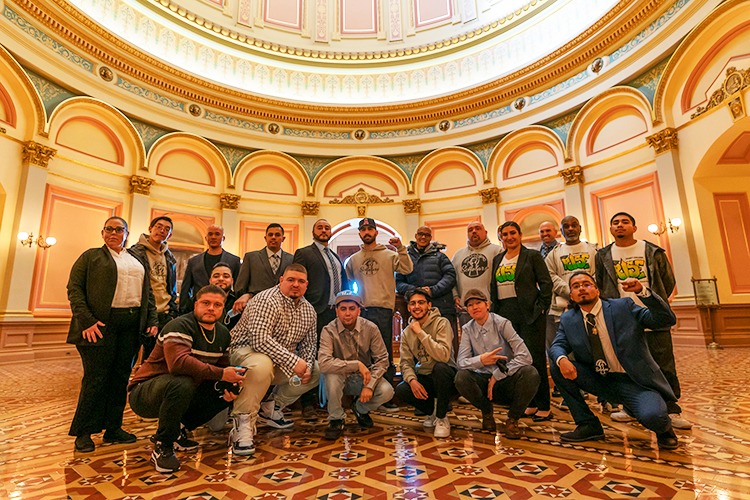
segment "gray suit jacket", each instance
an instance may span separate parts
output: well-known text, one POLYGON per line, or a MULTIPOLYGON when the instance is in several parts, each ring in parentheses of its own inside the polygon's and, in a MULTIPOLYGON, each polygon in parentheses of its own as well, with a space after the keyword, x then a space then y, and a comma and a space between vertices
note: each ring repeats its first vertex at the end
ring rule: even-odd
POLYGON ((239 297, 248 292, 252 296, 262 291, 275 286, 279 284, 279 280, 287 266, 293 263, 293 255, 282 250, 280 266, 275 274, 272 271, 266 248, 265 247, 260 250, 245 253, 237 280, 234 287, 236 295, 239 297))
MULTIPOLYGON (((207 252, 203 252, 190 258, 187 264, 180 291, 180 314, 184 314, 193 310, 193 303, 195 295, 200 289, 209 284, 210 277, 206 271, 204 263, 204 258, 207 252)), ((225 263, 230 267, 234 282, 237 280, 240 268, 240 259, 236 256, 224 250, 223 250, 219 261, 225 263)))

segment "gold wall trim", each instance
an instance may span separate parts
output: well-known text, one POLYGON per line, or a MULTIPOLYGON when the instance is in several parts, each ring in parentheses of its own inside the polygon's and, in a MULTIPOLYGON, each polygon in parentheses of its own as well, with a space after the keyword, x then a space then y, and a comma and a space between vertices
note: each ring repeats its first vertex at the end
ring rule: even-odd
POLYGON ((585 170, 591 168, 610 162, 616 159, 630 154, 638 150, 648 147, 648 144, 644 142, 632 148, 607 158, 581 167, 585 170))
POLYGON ((62 155, 56 155, 56 158, 62 160, 90 169, 100 172, 106 173, 118 177, 130 179, 132 175, 122 174, 100 167, 62 155))
POLYGON ((295 219, 303 219, 303 216, 299 215, 294 215, 272 214, 259 213, 249 212, 237 211, 237 214, 247 215, 254 216, 270 218, 279 217, 295 219))
POLYGON ((160 199, 149 197, 149 201, 174 205, 181 206, 214 212, 219 212, 221 209, 217 207, 208 207, 197 205, 189 204, 167 200, 160 199))
POLYGON ((502 206, 517 203, 531 200, 540 198, 557 194, 564 193, 564 190, 559 190, 555 191, 542 194, 516 200, 506 202, 498 203, 498 206, 502 206))
POLYGON ((597 179, 587 182, 584 185, 592 184, 625 174, 632 171, 636 170, 655 163, 654 160, 652 160, 636 166, 635 166, 625 170, 620 171, 616 173, 597 179))
POLYGON ((557 172, 553 175, 545 177, 535 180, 509 186, 503 187, 499 187, 498 190, 500 192, 506 191, 543 182, 548 181, 554 179, 559 179, 559 175, 557 172))
POLYGON ((99 189, 114 192, 120 194, 124 196, 128 196, 127 190, 120 190, 99 185, 87 182, 60 174, 53 172, 48 172, 48 175, 53 176, 67 180, 73 182, 85 185, 99 189))
POLYGON ((462 195, 458 195, 454 196, 437 198, 431 198, 429 199, 421 198, 422 203, 424 204, 428 203, 437 202, 447 201, 461 199, 470 198, 474 198, 481 195, 477 192, 473 192, 475 193, 470 193, 462 195))
POLYGON ((430 212, 426 213, 424 212, 420 214, 422 216, 441 215, 454 213, 464 211, 481 211, 483 208, 483 206, 479 206, 477 207, 473 207, 453 210, 447 211, 434 212, 430 212))

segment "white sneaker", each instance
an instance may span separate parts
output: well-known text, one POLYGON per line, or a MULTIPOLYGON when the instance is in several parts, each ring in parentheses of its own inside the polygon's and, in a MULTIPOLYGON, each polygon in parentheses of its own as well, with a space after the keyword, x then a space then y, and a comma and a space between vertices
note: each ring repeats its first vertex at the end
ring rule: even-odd
POLYGON ((435 424, 434 437, 441 438, 445 438, 450 436, 450 424, 449 419, 447 416, 443 418, 436 418, 435 424))
POLYGON ((424 419, 423 424, 424 427, 429 428, 435 427, 437 419, 436 415, 436 411, 435 409, 431 415, 427 415, 424 419))
POLYGON ((631 422, 636 420, 636 418, 629 414, 624 410, 619 410, 621 411, 614 412, 610 414, 610 418, 614 421, 624 423, 631 422))
POLYGON ((459 396, 458 401, 459 403, 464 404, 471 404, 469 400, 462 396, 459 396))
POLYGON ((692 428, 692 424, 688 421, 681 417, 682 414, 674 413, 669 414, 671 422, 673 428, 686 430, 692 428))
POLYGON ((261 403, 261 408, 257 418, 259 422, 268 426, 280 429, 285 429, 292 428, 294 425, 293 421, 286 419, 283 415, 281 408, 276 407, 273 401, 261 403))
POLYGON ((253 438, 256 430, 255 425, 256 418, 251 418, 249 414, 241 414, 232 416, 233 425, 229 435, 229 444, 234 455, 243 456, 252 455, 255 451, 253 438))

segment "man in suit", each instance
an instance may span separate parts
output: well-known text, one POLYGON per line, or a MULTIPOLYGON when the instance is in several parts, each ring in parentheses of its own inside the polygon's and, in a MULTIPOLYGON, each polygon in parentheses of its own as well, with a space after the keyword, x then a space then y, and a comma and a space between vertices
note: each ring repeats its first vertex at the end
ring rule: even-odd
POLYGON ((577 426, 574 431, 561 434, 561 441, 578 442, 604 438, 604 433, 600 422, 589 408, 579 390, 585 391, 628 406, 642 425, 657 434, 659 448, 675 449, 678 444, 667 409, 667 402, 676 399, 669 384, 648 350, 646 336, 652 333, 644 330, 656 330, 674 325, 677 320, 665 301, 633 277, 622 284, 625 291, 635 293, 646 308, 637 306, 631 298, 601 300, 599 291, 593 278, 584 271, 577 271, 571 277, 569 283, 571 299, 577 306, 561 315, 560 326, 550 351, 552 377, 568 405, 577 426))
POLYGON ((282 250, 281 246, 285 238, 283 227, 277 223, 267 225, 265 236, 266 247, 256 251, 245 253, 235 286, 235 292, 238 296, 233 307, 234 313, 242 313, 247 303, 255 294, 277 285, 286 268, 293 262, 293 255, 282 250))
MULTIPOLYGON (((335 304, 337 294, 343 290, 348 290, 349 283, 344 266, 337 254, 330 250, 328 246, 331 235, 331 225, 327 220, 321 219, 315 222, 312 232, 313 244, 299 249, 295 252, 293 262, 303 265, 306 269, 308 274, 308 285, 305 297, 315 309, 317 316, 317 337, 319 346, 322 329, 336 318, 335 304)), ((300 400, 302 407, 302 417, 307 420, 317 419, 314 404, 314 391, 303 394, 300 400)))
POLYGON ((181 315, 192 311, 195 294, 202 288, 209 284, 210 276, 215 265, 220 262, 226 263, 231 270, 233 280, 237 281, 241 263, 238 257, 224 250, 222 246, 225 237, 223 227, 216 225, 212 225, 207 228, 207 234, 205 239, 209 248, 204 252, 189 258, 181 286, 179 307, 181 315))

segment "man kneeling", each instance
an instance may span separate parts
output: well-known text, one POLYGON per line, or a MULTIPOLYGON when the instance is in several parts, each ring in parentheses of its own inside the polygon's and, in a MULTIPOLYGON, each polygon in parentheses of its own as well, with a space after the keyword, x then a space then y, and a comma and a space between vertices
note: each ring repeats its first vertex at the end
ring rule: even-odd
POLYGON ((322 329, 318 360, 320 370, 324 375, 326 395, 328 400, 329 426, 325 433, 325 438, 335 440, 341 435, 344 426, 345 412, 342 406, 342 396, 347 395, 356 396, 351 408, 360 426, 364 428, 373 428, 373 422, 368 413, 393 398, 394 391, 392 387, 383 377, 389 365, 388 353, 377 326, 372 322, 359 316, 363 299, 349 291, 343 291, 336 296, 336 318, 322 329))
POLYGON ((506 438, 517 439, 521 437, 518 421, 535 395, 540 381, 538 371, 531 365, 532 357, 524 342, 513 328, 510 321, 494 313, 489 313, 489 303, 484 293, 476 288, 465 293, 464 304, 473 320, 464 326, 457 361, 460 370, 454 382, 460 394, 482 411, 482 430, 496 432, 496 426, 493 410, 493 401, 501 401, 510 404, 504 434, 506 438))
POLYGON ((216 285, 209 285, 200 289, 196 295, 194 310, 169 322, 159 334, 156 346, 149 357, 139 368, 128 387, 131 410, 143 418, 159 418, 152 460, 158 472, 174 472, 180 468, 180 463, 174 452, 175 447, 182 451, 196 448, 199 444, 188 438, 187 432, 207 422, 224 409, 237 397, 226 389, 218 390, 217 380, 240 385, 244 379, 243 370, 228 365, 228 351, 230 336, 228 329, 217 322, 223 312, 226 294, 216 285))

